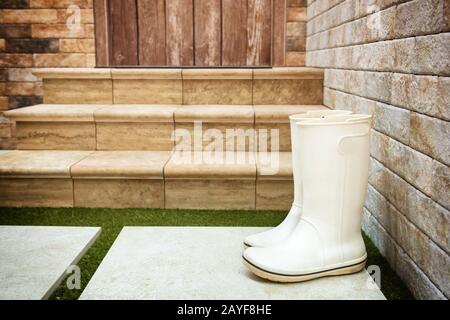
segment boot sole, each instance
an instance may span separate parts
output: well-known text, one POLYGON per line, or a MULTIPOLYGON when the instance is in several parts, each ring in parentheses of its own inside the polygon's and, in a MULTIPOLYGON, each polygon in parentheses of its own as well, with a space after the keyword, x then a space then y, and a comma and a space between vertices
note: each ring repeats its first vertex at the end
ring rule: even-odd
POLYGON ((294 275, 284 275, 267 271, 260 268, 254 265, 248 261, 243 257, 244 265, 252 271, 256 275, 261 278, 269 280, 274 282, 287 283, 302 282, 324 277, 346 275, 350 274, 357 273, 364 269, 367 259, 359 263, 347 266, 306 274, 294 275))

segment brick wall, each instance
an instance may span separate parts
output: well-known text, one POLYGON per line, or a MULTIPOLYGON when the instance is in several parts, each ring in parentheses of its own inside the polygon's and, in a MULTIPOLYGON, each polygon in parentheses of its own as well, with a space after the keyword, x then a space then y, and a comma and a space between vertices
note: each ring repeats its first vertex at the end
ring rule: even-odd
POLYGON ((307 10, 307 4, 306 0, 287 0, 286 21, 287 21, 286 38, 286 66, 305 66, 306 46, 306 32, 307 10))
POLYGON ((448 299, 450 295, 450 126, 450 1, 446 0, 308 0, 308 8, 306 65, 326 68, 324 100, 328 107, 373 114, 375 119, 371 147, 371 163, 368 194, 364 211, 364 229, 417 298, 448 299))
MULTIPOLYGON (((42 83, 31 74, 31 68, 48 67, 95 67, 95 49, 93 15, 93 0, 0 0, 0 112, 6 110, 41 103, 42 99, 42 83), (75 21, 79 12, 80 24, 78 28, 71 25, 71 29, 67 25, 67 21, 75 21), (70 4, 79 7, 79 11, 68 11, 70 4)), ((0 149, 14 148, 13 129, 10 123, 0 116, 0 149)))

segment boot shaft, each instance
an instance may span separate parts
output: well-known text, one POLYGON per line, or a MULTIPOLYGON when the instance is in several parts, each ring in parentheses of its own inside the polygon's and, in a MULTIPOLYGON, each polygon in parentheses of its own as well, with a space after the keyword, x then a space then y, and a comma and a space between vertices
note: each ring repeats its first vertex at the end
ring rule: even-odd
POLYGON ((330 255, 340 255, 340 258, 345 260, 348 256, 358 255, 360 251, 364 250, 361 235, 361 226, 362 212, 368 181, 369 155, 369 146, 371 122, 371 116, 349 115, 318 120, 306 120, 297 124, 297 134, 299 138, 299 151, 301 183, 303 207, 303 218, 312 223, 322 236, 324 247, 333 248, 338 244, 342 247, 340 252, 334 252, 330 255))
POLYGON ((293 115, 289 117, 290 121, 291 135, 291 149, 293 166, 294 188, 294 204, 299 207, 301 207, 302 201, 301 197, 302 193, 300 180, 301 180, 300 174, 299 153, 299 138, 297 129, 296 124, 302 121, 314 119, 326 118, 330 118, 338 116, 348 115, 352 113, 350 111, 342 110, 324 110, 322 111, 310 111, 306 113, 301 114, 293 115))

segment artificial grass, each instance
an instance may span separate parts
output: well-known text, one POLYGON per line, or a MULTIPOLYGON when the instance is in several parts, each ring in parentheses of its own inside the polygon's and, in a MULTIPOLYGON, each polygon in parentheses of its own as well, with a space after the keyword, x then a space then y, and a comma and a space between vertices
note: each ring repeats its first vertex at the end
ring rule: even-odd
MULTIPOLYGON (((52 295, 50 299, 61 300, 73 300, 79 297, 123 227, 128 226, 239 226, 264 227, 277 226, 284 218, 287 212, 275 211, 236 211, 214 210, 176 210, 154 209, 93 209, 71 208, 0 208, 0 225, 61 226, 97 226, 102 228, 102 232, 93 245, 78 263, 81 271, 81 290, 68 290, 65 279, 52 295)), ((368 254, 368 265, 378 265, 381 270, 381 290, 388 299, 396 300, 413 299, 412 295, 392 269, 388 263, 369 239, 364 237, 368 254)))

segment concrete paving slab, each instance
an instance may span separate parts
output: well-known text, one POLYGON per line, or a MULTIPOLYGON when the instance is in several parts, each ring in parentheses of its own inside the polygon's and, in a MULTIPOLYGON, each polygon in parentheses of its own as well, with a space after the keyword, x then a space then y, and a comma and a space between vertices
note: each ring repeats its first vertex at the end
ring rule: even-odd
POLYGON ((94 242, 102 229, 95 227, 45 227, 23 226, 0 226, 0 300, 30 300, 47 299, 58 285, 65 275, 68 267, 77 263, 94 242))
POLYGON ((366 271, 353 275, 321 279, 297 284, 284 284, 272 283, 253 276, 242 264, 242 241, 247 235, 261 231, 266 228, 182 227, 128 227, 123 229, 91 280, 82 294, 80 299, 137 299, 141 300, 160 299, 190 300, 195 299, 216 299, 220 300, 235 299, 346 299, 385 299, 380 290, 366 285, 372 281, 366 271))

